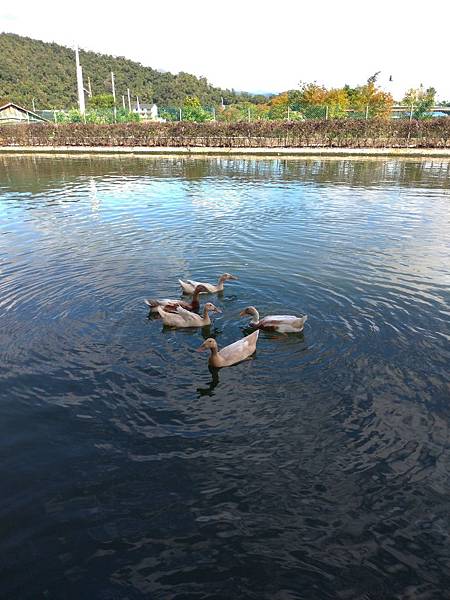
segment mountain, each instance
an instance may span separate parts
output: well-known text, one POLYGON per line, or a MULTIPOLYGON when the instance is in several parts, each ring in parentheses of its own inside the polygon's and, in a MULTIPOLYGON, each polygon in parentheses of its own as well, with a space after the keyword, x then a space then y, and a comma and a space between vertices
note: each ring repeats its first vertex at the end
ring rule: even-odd
MULTIPOLYGON (((0 98, 6 98, 30 108, 34 98, 36 108, 69 108, 77 105, 77 94, 74 51, 70 48, 54 43, 48 43, 10 33, 0 33, 0 98)), ((84 83, 86 88, 90 77, 93 95, 111 93, 111 71, 114 71, 116 95, 120 104, 122 95, 126 96, 129 87, 133 97, 138 96, 141 102, 155 102, 160 106, 181 106, 186 96, 197 96, 203 105, 218 105, 222 97, 227 104, 245 101, 256 103, 264 102, 266 98, 262 95, 226 90, 211 86, 205 78, 182 72, 175 74, 151 68, 125 58, 80 50, 80 62, 83 68, 84 83)))

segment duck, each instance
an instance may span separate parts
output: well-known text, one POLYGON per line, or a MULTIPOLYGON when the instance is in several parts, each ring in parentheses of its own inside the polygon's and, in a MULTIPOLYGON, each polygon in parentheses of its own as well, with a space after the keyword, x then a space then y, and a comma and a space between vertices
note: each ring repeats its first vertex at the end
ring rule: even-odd
POLYGON ((188 311, 195 312, 199 310, 199 300, 198 298, 200 293, 205 293, 208 291, 204 285, 197 285, 194 291, 192 301, 188 302, 180 300, 164 299, 146 299, 145 302, 150 308, 150 312, 154 313, 158 312, 156 307, 161 306, 166 312, 175 312, 179 305, 180 306, 188 311))
POLYGON ((240 312, 240 316, 243 317, 248 315, 252 317, 250 322, 250 326, 257 329, 261 329, 269 331, 276 331, 282 333, 299 333, 303 331, 305 322, 307 321, 307 315, 300 317, 292 315, 271 315, 264 317, 261 320, 258 310, 253 306, 249 306, 240 312))
POLYGON ((224 273, 219 277, 217 285, 189 280, 184 281, 180 279, 178 280, 182 288, 184 294, 193 294, 195 288, 201 285, 206 288, 208 293, 214 293, 223 291, 224 287, 224 282, 228 280, 238 280, 238 277, 228 273, 224 273))
POLYGON ((217 368, 228 367, 240 362, 249 357, 255 352, 259 333, 259 329, 251 334, 223 348, 219 352, 216 340, 212 338, 209 338, 197 349, 198 353, 210 348, 210 354, 208 362, 211 367, 217 368))
POLYGON ((170 312, 159 306, 157 306, 157 311, 161 317, 165 325, 178 328, 197 327, 204 327, 210 325, 211 321, 209 316, 209 312, 221 313, 222 311, 213 304, 211 303, 206 303, 203 310, 203 315, 200 315, 185 309, 181 306, 177 307, 175 312, 170 312))

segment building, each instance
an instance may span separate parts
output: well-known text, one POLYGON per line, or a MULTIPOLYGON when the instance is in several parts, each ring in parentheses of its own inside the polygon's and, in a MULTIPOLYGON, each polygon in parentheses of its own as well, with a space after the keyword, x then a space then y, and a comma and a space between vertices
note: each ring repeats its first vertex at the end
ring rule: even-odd
POLYGON ((39 123, 48 122, 46 118, 41 117, 35 113, 12 102, 0 102, 0 124, 14 124, 23 123, 27 124, 32 123, 39 123))
POLYGON ((162 121, 158 114, 158 108, 156 104, 149 104, 137 103, 132 111, 141 115, 142 118, 157 121, 162 121))

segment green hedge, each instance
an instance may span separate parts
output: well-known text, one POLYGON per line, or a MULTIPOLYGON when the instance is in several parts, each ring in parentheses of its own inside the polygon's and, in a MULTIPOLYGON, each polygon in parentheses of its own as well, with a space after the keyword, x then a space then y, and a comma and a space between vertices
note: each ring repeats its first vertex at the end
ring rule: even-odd
POLYGON ((263 147, 270 148, 293 147, 407 148, 450 148, 450 118, 423 120, 383 120, 379 119, 361 120, 314 120, 298 122, 270 121, 227 123, 206 122, 202 123, 185 122, 167 123, 136 123, 107 125, 87 124, 47 124, 0 126, 0 146, 108 146, 136 146, 209 147, 246 148, 263 147))

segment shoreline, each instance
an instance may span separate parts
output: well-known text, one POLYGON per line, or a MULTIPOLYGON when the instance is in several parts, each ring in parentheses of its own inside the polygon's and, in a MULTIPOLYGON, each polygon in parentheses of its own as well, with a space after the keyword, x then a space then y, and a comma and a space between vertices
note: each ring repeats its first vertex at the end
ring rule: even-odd
POLYGON ((340 148, 318 147, 284 148, 236 148, 214 147, 173 147, 105 146, 0 146, 0 154, 74 154, 78 155, 82 154, 159 155, 247 156, 288 157, 312 157, 316 156, 347 157, 355 156, 380 157, 430 157, 450 158, 450 148, 340 148))

